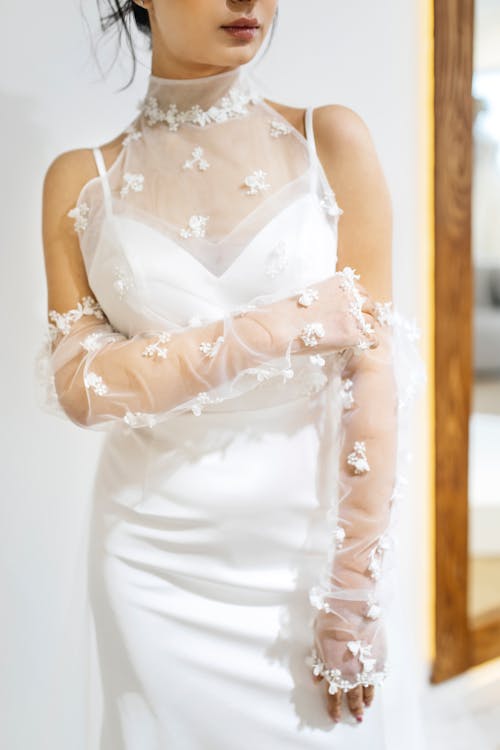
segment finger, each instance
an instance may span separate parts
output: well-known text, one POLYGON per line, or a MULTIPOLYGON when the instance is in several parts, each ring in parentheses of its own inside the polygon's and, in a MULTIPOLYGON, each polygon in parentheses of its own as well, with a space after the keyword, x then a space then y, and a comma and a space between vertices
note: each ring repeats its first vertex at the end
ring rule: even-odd
MULTIPOLYGON (((334 721, 339 722, 341 714, 341 700, 342 692, 339 688, 336 693, 332 695, 327 691, 327 709, 330 716, 334 721)), ((328 682, 327 687, 328 689, 328 682)))
POLYGON ((312 678, 314 683, 316 683, 320 682, 323 678, 323 676, 321 675, 316 675, 313 673, 311 673, 312 678))
POLYGON ((370 706, 373 701, 374 698, 375 686, 371 685, 363 688, 363 699, 366 706, 370 706))
POLYGON ((346 695, 347 699, 348 706, 352 714, 358 719, 363 716, 363 689, 361 685, 348 691, 346 695))
POLYGON ((368 296, 364 299, 363 299, 361 307, 362 311, 372 316, 372 317, 376 317, 377 312, 377 308, 375 302, 371 297, 368 296))

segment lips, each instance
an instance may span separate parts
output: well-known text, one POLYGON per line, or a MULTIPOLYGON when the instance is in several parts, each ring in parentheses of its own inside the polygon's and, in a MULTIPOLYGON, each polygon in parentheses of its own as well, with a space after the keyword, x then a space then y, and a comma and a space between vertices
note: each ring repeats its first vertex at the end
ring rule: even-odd
POLYGON ((229 24, 221 26, 223 28, 256 28, 260 26, 258 20, 253 18, 240 18, 234 21, 229 24))

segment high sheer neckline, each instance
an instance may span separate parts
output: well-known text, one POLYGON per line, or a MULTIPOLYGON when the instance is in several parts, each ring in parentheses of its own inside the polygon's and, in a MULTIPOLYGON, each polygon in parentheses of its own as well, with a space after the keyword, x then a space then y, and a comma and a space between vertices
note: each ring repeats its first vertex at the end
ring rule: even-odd
POLYGON ((238 66, 229 70, 203 77, 181 79, 162 77, 150 73, 146 93, 141 105, 141 111, 148 125, 166 124, 171 130, 177 130, 180 125, 187 124, 202 126, 215 122, 222 122, 233 117, 240 117, 248 113, 248 105, 252 104, 258 96, 258 92, 246 69, 246 66, 238 66))

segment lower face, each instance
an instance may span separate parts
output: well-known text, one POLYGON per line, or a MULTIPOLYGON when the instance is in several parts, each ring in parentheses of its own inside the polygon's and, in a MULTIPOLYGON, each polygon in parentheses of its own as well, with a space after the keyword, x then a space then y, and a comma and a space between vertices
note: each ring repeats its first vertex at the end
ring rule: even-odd
POLYGON ((249 0, 245 2, 234 2, 230 0, 155 0, 150 17, 153 35, 153 46, 159 40, 165 54, 180 61, 184 60, 192 65, 207 65, 215 67, 230 67, 247 62, 255 56, 271 27, 278 5, 278 0, 249 0), (249 23, 244 26, 232 26, 232 22, 243 18, 247 21, 254 18, 257 22, 257 26, 249 23))

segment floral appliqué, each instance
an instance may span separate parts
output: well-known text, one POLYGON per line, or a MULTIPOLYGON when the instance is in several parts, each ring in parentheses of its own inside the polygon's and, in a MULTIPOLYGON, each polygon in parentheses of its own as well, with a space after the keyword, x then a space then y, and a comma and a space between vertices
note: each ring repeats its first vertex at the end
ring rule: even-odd
POLYGON ((342 378, 341 381, 341 389, 340 393, 344 409, 348 409, 352 408, 355 402, 352 390, 353 388, 353 383, 352 379, 348 378, 342 378))
POLYGON ((309 358, 310 363, 316 366, 323 367, 325 366, 325 360, 321 355, 317 354, 313 355, 310 355, 309 358))
POLYGON ((306 307, 310 306, 313 302, 319 300, 319 294, 318 290, 310 288, 300 291, 297 301, 299 305, 306 307))
POLYGON ((87 203, 83 202, 71 209, 67 214, 68 217, 74 219, 74 230, 78 233, 85 231, 88 225, 88 220, 90 209, 87 203))
POLYGON ((66 336, 70 331, 72 324, 85 315, 92 315, 99 319, 104 319, 104 313, 102 309, 95 299, 91 296, 85 296, 78 302, 76 307, 64 313, 59 313, 54 310, 49 311, 48 316, 51 322, 49 325, 49 331, 52 339, 59 332, 66 336))
POLYGON ((158 337, 156 341, 151 343, 146 346, 142 353, 142 356, 150 358, 160 358, 165 359, 167 356, 168 348, 163 345, 171 340, 171 334, 166 332, 162 332, 158 337))
POLYGON ((366 455, 366 446, 364 441, 355 441, 354 444, 353 451, 347 456, 347 463, 353 467, 355 474, 361 474, 371 470, 366 455))
POLYGON ((326 212, 330 216, 337 218, 343 214, 343 210, 339 206, 337 203, 334 192, 330 190, 325 191, 321 200, 320 201, 320 205, 326 212))
POLYGON ((265 266, 265 275, 271 278, 274 278, 284 271, 288 265, 287 248, 286 242, 282 240, 277 244, 269 254, 265 266))
POLYGON ((113 271, 113 287, 120 299, 124 298, 127 293, 134 285, 134 278, 125 270, 116 264, 113 271))
POLYGON ((267 174, 264 170, 258 169, 245 177, 243 184, 248 188, 245 192, 246 195, 254 195, 266 191, 271 187, 270 184, 265 181, 267 174))
POLYGON ((247 105, 255 102, 258 98, 254 93, 246 91, 241 85, 235 83, 221 99, 207 109, 203 109, 200 105, 195 105, 185 110, 179 110, 175 103, 170 104, 167 109, 162 109, 156 97, 152 95, 146 98, 141 108, 147 123, 150 127, 164 122, 170 131, 177 131, 181 125, 188 123, 195 126, 204 127, 213 122, 219 123, 248 114, 247 105))
POLYGON ((192 405, 191 409, 192 413, 196 416, 201 416, 203 409, 203 407, 209 404, 216 403, 223 401, 223 397, 219 397, 211 398, 208 392, 200 392, 196 398, 196 402, 192 405))
POLYGON ((132 142, 140 140, 142 137, 142 133, 138 130, 131 126, 131 127, 127 128, 125 132, 127 133, 126 137, 122 141, 122 146, 128 146, 132 142))
POLYGON ((120 195, 123 199, 129 192, 131 190, 135 192, 141 192, 144 187, 144 175, 140 173, 132 173, 126 172, 123 177, 124 183, 120 191, 120 195))
POLYGON ((324 337, 325 333, 324 326, 319 322, 313 322, 305 325, 301 330, 299 336, 303 342, 306 346, 311 347, 318 345, 318 339, 324 337))
POLYGON ((182 169, 192 169, 196 165, 199 171, 205 171, 209 168, 210 164, 203 156, 204 152, 202 146, 196 146, 193 150, 191 154, 192 158, 185 161, 182 166, 182 169))
POLYGON ((373 580, 379 580, 382 572, 382 565, 384 552, 390 548, 390 536, 386 531, 380 538, 376 546, 370 551, 368 569, 373 580))
POLYGON ((270 135, 275 138, 277 138, 283 135, 289 134, 292 129, 289 125, 279 120, 273 119, 269 120, 270 128, 270 135))
POLYGON ((210 216, 197 215, 193 215, 189 218, 187 227, 182 228, 179 233, 184 238, 194 237, 201 238, 205 236, 206 230, 206 226, 210 216))
POLYGON ((146 426, 152 428, 158 422, 154 414, 145 413, 141 412, 134 412, 128 411, 123 418, 124 423, 132 427, 141 427, 146 426))
POLYGON ((212 358, 215 356, 224 341, 224 336, 219 336, 214 343, 207 342, 203 342, 199 345, 199 349, 203 352, 205 356, 212 358))
POLYGON ((104 382, 102 377, 94 372, 90 371, 84 376, 84 384, 87 389, 91 388, 96 394, 102 396, 108 394, 108 386, 104 382))

